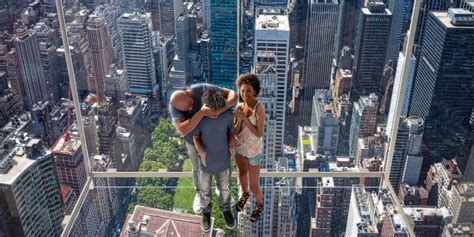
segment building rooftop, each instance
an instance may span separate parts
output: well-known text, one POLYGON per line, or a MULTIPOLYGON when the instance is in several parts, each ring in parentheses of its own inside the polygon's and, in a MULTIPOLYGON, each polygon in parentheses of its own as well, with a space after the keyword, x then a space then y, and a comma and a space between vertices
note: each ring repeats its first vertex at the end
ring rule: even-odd
POLYGON ((474 13, 471 12, 467 10, 461 9, 449 8, 449 12, 443 11, 433 11, 432 14, 447 28, 472 29, 474 29, 474 13))
POLYGON ((405 223, 402 218, 401 214, 399 213, 398 212, 397 208, 391 204, 390 204, 385 207, 387 207, 386 209, 388 213, 385 214, 390 215, 393 228, 394 228, 395 233, 406 233, 407 231, 407 227, 405 223))
POLYGON ((445 207, 441 208, 433 207, 404 207, 403 210, 405 214, 411 217, 413 221, 423 221, 426 216, 441 216, 444 218, 446 218, 450 216, 449 212, 445 207))
POLYGON ((271 31, 289 31, 289 20, 287 15, 276 15, 275 13, 269 12, 267 13, 263 13, 259 15, 258 16, 256 20, 256 25, 255 30, 264 31, 266 30, 271 31))
POLYGON ((67 134, 63 134, 56 142, 52 147, 52 151, 54 155, 72 156, 76 154, 79 150, 81 145, 79 137, 76 131, 71 131, 71 134, 69 135, 69 139, 67 142, 66 135, 67 134))
POLYGON ((360 219, 360 223, 357 223, 358 233, 378 233, 377 225, 375 218, 375 207, 370 194, 366 192, 363 185, 353 185, 353 195, 355 195, 357 207, 359 212, 360 219))
MULTIPOLYGON (((136 236, 208 236, 210 235, 203 235, 201 228, 201 216, 197 215, 181 213, 146 207, 136 205, 133 214, 128 216, 125 226, 122 228, 121 237, 136 236)), ((211 229, 212 229, 213 222, 212 218, 211 229)))
POLYGON ((51 152, 47 150, 41 150, 39 154, 34 154, 27 151, 41 143, 41 139, 33 138, 29 137, 21 141, 17 140, 18 144, 10 150, 0 160, 0 166, 3 166, 5 169, 0 168, 0 184, 10 185, 14 183, 16 179, 29 169, 37 160, 42 158, 51 154, 51 152), (10 164, 6 164, 7 162, 10 164), (8 167, 4 166, 8 165, 8 167))
POLYGON ((392 14, 390 10, 388 8, 387 9, 383 3, 379 3, 375 2, 377 3, 370 3, 369 7, 367 8, 362 8, 362 10, 363 14, 368 15, 390 15, 392 14))

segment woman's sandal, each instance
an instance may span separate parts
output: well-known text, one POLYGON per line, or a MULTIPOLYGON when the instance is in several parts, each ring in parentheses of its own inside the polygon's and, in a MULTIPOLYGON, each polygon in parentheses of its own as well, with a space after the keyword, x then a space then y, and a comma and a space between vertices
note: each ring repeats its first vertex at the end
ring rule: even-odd
POLYGON ((262 214, 263 210, 263 204, 257 204, 257 205, 252 213, 250 217, 250 221, 253 222, 255 222, 259 220, 262 214))
POLYGON ((249 192, 245 192, 239 199, 235 206, 235 207, 237 211, 238 212, 242 211, 244 208, 250 196, 250 193, 249 192))

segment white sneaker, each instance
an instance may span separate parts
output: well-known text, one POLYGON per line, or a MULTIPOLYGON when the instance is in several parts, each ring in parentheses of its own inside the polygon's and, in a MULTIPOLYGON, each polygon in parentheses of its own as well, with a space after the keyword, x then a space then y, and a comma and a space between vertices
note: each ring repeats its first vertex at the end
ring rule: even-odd
POLYGON ((199 193, 196 193, 193 203, 193 210, 195 214, 200 214, 202 213, 201 202, 201 198, 199 193))
MULTIPOLYGON (((215 190, 215 194, 218 196, 220 196, 220 192, 218 188, 216 186, 215 190)), ((231 198, 230 205, 233 206, 235 202, 234 198, 231 196, 231 198)))

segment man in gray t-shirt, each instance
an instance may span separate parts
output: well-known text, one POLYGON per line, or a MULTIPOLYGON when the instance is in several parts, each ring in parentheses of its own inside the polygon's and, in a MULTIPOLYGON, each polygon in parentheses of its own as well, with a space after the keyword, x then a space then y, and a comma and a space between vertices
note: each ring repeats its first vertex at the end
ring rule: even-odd
POLYGON ((179 133, 183 136, 186 141, 186 145, 193 169, 193 180, 195 187, 196 193, 193 204, 193 209, 198 215, 201 211, 200 207, 199 182, 199 160, 197 152, 194 145, 191 133, 203 118, 208 117, 214 118, 234 105, 237 100, 237 96, 234 91, 225 88, 221 88, 211 84, 199 83, 201 84, 196 84, 187 89, 174 91, 171 96, 169 104, 169 113, 174 125, 179 133), (206 88, 215 88, 221 90, 226 100, 226 104, 224 108, 217 110, 213 110, 203 106, 202 100, 202 96, 206 88))
MULTIPOLYGON (((201 196, 202 220, 201 226, 202 230, 206 232, 210 230, 211 210, 211 196, 210 188, 213 176, 215 178, 217 188, 219 191, 220 201, 220 205, 224 218, 227 227, 231 229, 235 227, 236 223, 231 211, 230 172, 230 162, 231 156, 235 151, 235 139, 233 121, 233 113, 229 110, 221 114, 216 118, 203 118, 192 134, 195 145, 200 157, 200 161, 199 184, 201 196)), ((225 107, 226 103, 221 91, 215 88, 208 88, 203 96, 203 102, 208 107, 217 110, 225 107)))

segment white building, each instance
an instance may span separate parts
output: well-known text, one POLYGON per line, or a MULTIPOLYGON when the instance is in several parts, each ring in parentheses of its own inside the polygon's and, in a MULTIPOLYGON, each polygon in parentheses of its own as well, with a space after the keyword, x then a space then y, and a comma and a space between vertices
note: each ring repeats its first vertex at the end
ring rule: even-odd
POLYGON ((353 185, 349 211, 348 216, 345 237, 357 237, 362 236, 366 237, 373 236, 379 236, 376 217, 375 215, 376 209, 372 200, 372 196, 366 192, 363 185, 353 185))
POLYGON ((282 13, 282 11, 274 10, 264 10, 262 9, 258 15, 256 20, 255 33, 255 53, 254 64, 256 65, 266 60, 270 60, 271 61, 266 63, 274 63, 276 70, 276 86, 275 97, 277 98, 277 102, 275 110, 275 140, 276 156, 279 156, 283 154, 283 145, 285 121, 288 78, 287 72, 289 68, 289 22, 287 13, 282 13))
POLYGON ((119 30, 122 40, 122 49, 125 69, 127 73, 128 83, 128 89, 130 93, 145 95, 152 95, 153 89, 156 82, 155 70, 153 57, 152 46, 151 24, 150 13, 146 14, 132 13, 134 14, 125 13, 119 18, 118 23, 119 30))
MULTIPOLYGON (((262 167, 272 170, 275 160, 283 155, 283 148, 285 121, 288 78, 287 74, 289 58, 289 22, 287 13, 283 10, 277 9, 268 10, 260 9, 256 19, 255 32, 255 49, 254 65, 256 65, 253 71, 261 75, 262 99, 264 103, 267 115, 266 122, 266 132, 264 138, 265 160, 262 167)), ((261 220, 256 225, 252 225, 252 235, 257 234, 261 236, 272 236, 272 228, 274 225, 272 216, 274 215, 274 194, 269 190, 264 189, 264 206, 266 206, 261 220)), ((272 187, 274 182, 273 177, 262 180, 262 187, 272 187)))

